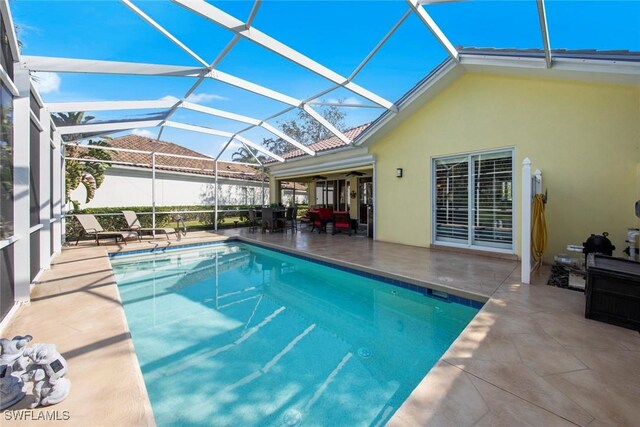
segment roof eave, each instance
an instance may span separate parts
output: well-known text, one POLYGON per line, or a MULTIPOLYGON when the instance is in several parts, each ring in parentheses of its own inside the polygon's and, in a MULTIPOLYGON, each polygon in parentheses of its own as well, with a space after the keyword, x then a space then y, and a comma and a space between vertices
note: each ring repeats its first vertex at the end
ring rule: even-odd
MULTIPOLYGON (((583 58, 573 54, 558 54, 553 56, 553 65, 551 70, 573 71, 582 73, 587 72, 594 72, 606 74, 640 76, 640 61, 632 59, 627 61, 620 58, 612 59, 607 56, 598 57, 597 55, 585 55, 583 58)), ((544 57, 529 54, 517 55, 499 55, 477 52, 479 53, 463 53, 459 56, 461 65, 498 66, 508 68, 526 68, 533 69, 546 68, 544 57)))

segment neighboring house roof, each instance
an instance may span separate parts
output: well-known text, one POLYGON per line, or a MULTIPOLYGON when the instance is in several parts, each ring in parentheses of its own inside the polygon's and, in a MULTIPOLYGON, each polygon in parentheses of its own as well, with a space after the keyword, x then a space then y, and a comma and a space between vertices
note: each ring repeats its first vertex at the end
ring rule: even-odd
MULTIPOLYGON (((340 140, 337 136, 333 135, 330 137, 308 145, 308 147, 318 153, 344 147, 350 145, 340 140)), ((371 123, 366 123, 361 125, 354 127, 344 131, 344 135, 351 140, 355 140, 371 123)), ((288 160, 308 155, 303 151, 297 148, 280 155, 282 157, 288 160)), ((276 160, 270 159, 264 163, 273 164, 276 160)))
MULTIPOLYGON (((131 134, 109 140, 108 143, 115 148, 170 154, 174 156, 156 156, 156 169, 161 170, 214 176, 214 159, 195 151, 173 143, 131 134), (201 158, 202 160, 183 158, 175 156, 184 156, 201 158)), ((268 176, 262 176, 258 170, 250 166, 228 162, 218 161, 218 177, 258 181, 263 180, 268 181, 268 176)), ((116 151, 110 151, 113 162, 124 162, 129 166, 151 169, 152 155, 147 153, 139 153, 116 151)))

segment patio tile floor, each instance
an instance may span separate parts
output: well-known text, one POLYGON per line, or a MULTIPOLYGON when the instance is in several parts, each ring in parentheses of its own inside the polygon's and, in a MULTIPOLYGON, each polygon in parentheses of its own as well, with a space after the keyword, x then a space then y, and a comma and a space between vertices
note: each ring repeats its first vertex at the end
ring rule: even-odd
MULTIPOLYGON (((360 236, 320 234, 302 230, 295 234, 249 233, 245 228, 216 233, 191 232, 179 244, 226 239, 233 236, 306 254, 415 283, 427 283, 432 288, 488 302, 390 420, 390 426, 410 426, 533 425, 556 426, 634 425, 640 417, 640 336, 638 332, 584 319, 584 294, 543 285, 549 271, 536 274, 533 285, 520 285, 517 261, 426 249, 373 241, 360 236)), ((109 244, 97 247, 89 242, 65 249, 55 258, 52 268, 42 274, 38 285, 33 287, 31 303, 21 308, 1 335, 32 334, 35 342, 55 343, 68 360, 72 391, 66 401, 47 409, 51 411, 69 411, 70 420, 56 424, 75 425, 155 425, 113 276, 106 256, 107 252, 176 245, 175 241, 156 239, 122 245, 109 244)), ((3 425, 33 425, 31 421, 16 422, 2 413, 3 425)), ((7 411, 12 415, 30 402, 26 400, 7 411)))

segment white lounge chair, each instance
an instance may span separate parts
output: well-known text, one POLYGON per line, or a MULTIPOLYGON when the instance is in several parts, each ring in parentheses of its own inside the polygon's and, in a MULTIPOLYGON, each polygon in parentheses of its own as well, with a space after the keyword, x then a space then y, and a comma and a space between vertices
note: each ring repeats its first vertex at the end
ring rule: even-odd
POLYGON ((153 227, 147 228, 143 228, 140 223, 138 219, 137 214, 133 211, 123 211, 123 214, 128 224, 129 230, 134 231, 139 234, 138 235, 140 239, 143 232, 147 232, 154 233, 158 232, 160 233, 164 233, 168 241, 169 239, 169 234, 173 233, 176 237, 176 239, 179 239, 179 235, 174 228, 153 227))
POLYGON ((80 232, 76 241, 76 247, 80 239, 84 234, 94 235, 96 243, 99 247, 99 239, 102 237, 114 237, 117 244, 119 237, 126 245, 126 238, 134 238, 139 239, 138 233, 131 231, 105 231, 97 220, 95 216, 91 214, 79 214, 75 215, 83 230, 80 232))

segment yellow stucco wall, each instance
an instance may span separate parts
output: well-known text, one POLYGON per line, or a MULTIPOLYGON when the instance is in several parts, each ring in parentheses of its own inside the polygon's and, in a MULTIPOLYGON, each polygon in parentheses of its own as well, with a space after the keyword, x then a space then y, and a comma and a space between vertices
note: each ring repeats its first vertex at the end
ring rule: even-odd
POLYGON ((608 231, 613 242, 619 250, 624 248, 627 228, 640 226, 633 210, 634 201, 640 198, 640 87, 469 73, 460 78, 370 148, 377 158, 377 236, 379 240, 422 246, 431 245, 431 165, 432 157, 506 147, 515 147, 516 253, 520 254, 520 182, 522 161, 526 156, 532 160, 532 169, 540 168, 543 172, 544 186, 548 190, 547 219, 549 242, 545 260, 550 261, 555 253, 566 252, 566 244, 581 244, 589 234, 608 231), (399 179, 394 176, 397 167, 404 168, 404 177, 399 179))

